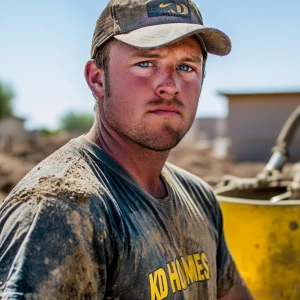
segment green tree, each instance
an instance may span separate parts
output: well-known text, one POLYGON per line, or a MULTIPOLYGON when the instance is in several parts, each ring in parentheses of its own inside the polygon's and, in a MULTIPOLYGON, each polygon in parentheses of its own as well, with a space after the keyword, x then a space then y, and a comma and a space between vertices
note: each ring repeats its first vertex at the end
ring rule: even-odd
POLYGON ((91 128, 92 125, 94 120, 94 115, 92 114, 84 113, 68 112, 62 117, 60 121, 60 125, 61 129, 69 131, 86 131, 91 128))
POLYGON ((12 88, 7 85, 6 85, 0 81, 0 119, 5 117, 12 116, 13 114, 13 107, 12 102, 15 95, 14 90, 13 92, 12 88))

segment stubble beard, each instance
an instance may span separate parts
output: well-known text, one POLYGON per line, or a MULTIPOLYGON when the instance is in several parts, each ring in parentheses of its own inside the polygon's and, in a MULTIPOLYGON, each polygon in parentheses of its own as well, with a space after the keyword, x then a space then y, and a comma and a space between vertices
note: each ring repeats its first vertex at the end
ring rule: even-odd
POLYGON ((125 139, 137 145, 141 148, 159 152, 168 151, 177 146, 184 136, 187 130, 175 130, 170 126, 170 122, 166 121, 163 125, 163 127, 159 132, 155 132, 151 131, 147 125, 143 125, 130 131, 123 127, 112 119, 107 119, 107 120, 111 128, 112 128, 121 136, 125 139))
POLYGON ((146 126, 143 126, 135 132, 132 136, 132 141, 140 146, 149 150, 162 152, 164 151, 168 151, 177 146, 184 136, 186 132, 182 130, 178 129, 176 130, 172 128, 169 120, 165 120, 163 124, 163 128, 161 129, 159 133, 155 132, 151 132, 146 126))
POLYGON ((110 107, 106 107, 105 119, 110 127, 124 140, 126 140, 142 149, 146 149, 159 152, 168 151, 178 145, 178 144, 189 130, 192 124, 192 121, 186 126, 178 128, 174 128, 172 125, 172 121, 167 119, 162 124, 160 129, 152 130, 150 126, 146 124, 141 124, 135 127, 127 127, 119 122, 116 122, 117 118, 115 118, 113 109, 110 107))

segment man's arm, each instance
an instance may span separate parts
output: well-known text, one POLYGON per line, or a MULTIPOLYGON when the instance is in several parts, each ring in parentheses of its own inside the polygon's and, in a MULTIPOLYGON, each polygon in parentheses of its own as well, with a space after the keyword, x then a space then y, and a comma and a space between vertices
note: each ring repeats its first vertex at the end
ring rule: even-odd
POLYGON ((250 290, 247 287, 245 283, 241 277, 240 274, 237 273, 237 277, 235 283, 232 287, 228 292, 227 294, 220 298, 217 299, 219 300, 254 300, 254 298, 251 294, 250 290))
POLYGON ((84 204, 70 201, 59 196, 41 196, 40 201, 35 198, 25 201, 14 199, 3 206, 3 210, 0 209, 0 299, 81 299, 95 298, 103 300, 106 287, 106 267, 107 257, 105 253, 105 234, 100 233, 105 229, 101 222, 94 223, 85 210, 84 204))

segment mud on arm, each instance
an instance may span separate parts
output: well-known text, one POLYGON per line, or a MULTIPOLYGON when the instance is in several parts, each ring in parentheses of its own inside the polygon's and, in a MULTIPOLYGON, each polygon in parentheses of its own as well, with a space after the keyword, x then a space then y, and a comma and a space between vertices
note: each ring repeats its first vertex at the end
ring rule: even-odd
POLYGON ((95 223, 94 221, 79 204, 68 201, 47 196, 44 196, 41 200, 31 199, 27 201, 14 201, 3 206, 0 214, 0 299, 7 299, 100 299, 104 298, 106 287, 106 273, 107 254, 105 229, 100 222, 95 223))

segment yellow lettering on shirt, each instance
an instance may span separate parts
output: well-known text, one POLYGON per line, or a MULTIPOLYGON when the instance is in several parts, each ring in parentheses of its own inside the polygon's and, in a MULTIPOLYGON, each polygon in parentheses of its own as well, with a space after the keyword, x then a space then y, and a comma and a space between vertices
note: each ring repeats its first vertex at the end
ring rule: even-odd
POLYGON ((186 276, 182 268, 178 259, 175 260, 176 265, 180 280, 182 289, 184 289, 184 291, 187 287, 187 281, 186 276))
POLYGON ((207 260, 206 256, 204 252, 201 253, 201 258, 202 264, 204 268, 204 275, 207 281, 208 280, 210 279, 210 270, 207 264, 207 260))
POLYGON ((199 253, 195 253, 197 254, 194 254, 194 258, 196 266, 198 276, 198 280, 200 281, 204 281, 205 279, 205 277, 203 273, 203 267, 201 261, 201 257, 199 253))
POLYGON ((166 264, 166 268, 160 268, 153 272, 149 274, 149 278, 150 292, 151 300, 162 300, 168 297, 169 293, 169 290, 172 290, 173 294, 186 289, 193 283, 198 282, 209 280, 211 277, 211 272, 209 267, 209 263, 206 256, 204 252, 187 255, 186 258, 181 256, 166 264))
POLYGON ((161 268, 150 274, 149 275, 150 286, 151 296, 151 300, 160 300, 165 299, 168 295, 168 284, 166 275, 165 271, 161 268))
POLYGON ((181 284, 179 278, 179 277, 174 261, 170 262, 172 263, 167 264, 167 265, 169 276, 170 281, 171 285, 173 294, 174 292, 175 294, 178 289, 179 292, 182 288, 181 289, 181 284), (176 282, 177 289, 177 290, 176 290, 174 282, 175 284, 176 282), (172 265, 172 269, 171 271, 171 267, 172 265))
POLYGON ((181 257, 182 264, 185 272, 187 280, 187 284, 190 285, 190 284, 195 282, 198 281, 198 278, 195 263, 192 255, 188 255, 187 259, 188 261, 187 263, 183 257, 181 257))

